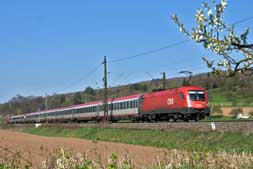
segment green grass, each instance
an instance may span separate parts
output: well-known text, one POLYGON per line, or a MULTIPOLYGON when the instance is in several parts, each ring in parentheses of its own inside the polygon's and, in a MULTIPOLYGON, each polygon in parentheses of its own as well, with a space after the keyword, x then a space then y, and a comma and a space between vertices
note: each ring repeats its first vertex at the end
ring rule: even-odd
POLYGON ((24 129, 24 132, 38 135, 54 137, 72 137, 84 139, 94 140, 98 140, 112 142, 117 142, 140 145, 158 147, 173 149, 185 150, 192 151, 207 151, 216 152, 220 151, 231 152, 253 152, 253 134, 248 135, 244 135, 239 133, 231 133, 209 132, 201 132, 179 131, 170 131, 148 130, 126 129, 113 129, 91 128, 77 128, 73 129, 52 127, 43 127, 39 128, 28 128, 24 129))
POLYGON ((253 91, 251 90, 241 90, 239 87, 239 89, 236 87, 234 87, 230 90, 226 90, 223 88, 210 89, 207 91, 210 104, 215 105, 219 105, 225 107, 234 107, 232 106, 241 107, 253 107, 253 96, 252 98, 253 91))
POLYGON ((200 120, 206 122, 206 121, 211 122, 219 122, 230 121, 234 121, 232 122, 237 121, 243 121, 241 122, 246 121, 253 121, 253 117, 251 116, 247 119, 237 119, 236 117, 232 116, 212 116, 208 117, 204 118, 206 119, 200 120))

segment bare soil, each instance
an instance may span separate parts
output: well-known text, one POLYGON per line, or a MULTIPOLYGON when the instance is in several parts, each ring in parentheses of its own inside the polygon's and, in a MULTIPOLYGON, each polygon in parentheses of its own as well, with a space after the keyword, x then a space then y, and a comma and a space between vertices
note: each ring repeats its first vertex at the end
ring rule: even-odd
POLYGON ((31 162, 35 166, 39 164, 44 160, 50 156, 55 150, 59 148, 64 147, 68 148, 71 152, 76 153, 86 153, 90 154, 90 158, 97 161, 98 156, 101 156, 102 161, 106 162, 108 158, 112 153, 116 153, 121 160, 127 153, 134 162, 135 166, 150 166, 157 165, 158 158, 162 158, 166 153, 166 149, 150 147, 131 145, 118 143, 100 142, 102 141, 96 142, 88 140, 73 138, 66 138, 46 137, 28 134, 14 131, 0 130, 0 147, 7 147, 11 149, 11 151, 18 151, 22 152, 23 157, 31 162))
POLYGON ((253 112, 253 107, 223 107, 221 108, 222 112, 222 115, 225 116, 234 116, 230 113, 234 110, 241 109, 242 112, 241 113, 245 115, 251 115, 253 112))

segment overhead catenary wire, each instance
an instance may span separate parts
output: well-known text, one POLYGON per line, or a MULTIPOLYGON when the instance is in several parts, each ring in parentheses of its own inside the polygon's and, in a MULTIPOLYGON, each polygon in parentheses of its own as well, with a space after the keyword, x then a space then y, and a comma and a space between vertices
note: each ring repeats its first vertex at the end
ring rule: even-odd
MULTIPOLYGON (((119 62, 135 58, 141 56, 150 54, 154 53, 170 48, 184 44, 192 40, 190 39, 186 39, 188 40, 184 40, 174 43, 168 45, 155 49, 140 53, 135 55, 124 57, 118 59, 114 59, 107 61, 111 63, 119 62)), ((253 16, 249 16, 251 17, 247 17, 237 21, 229 25, 229 26, 233 26, 247 21, 253 19, 253 16)))
POLYGON ((239 24, 247 21, 253 19, 253 16, 249 16, 251 17, 244 18, 235 22, 229 25, 231 26, 239 24))
MULTIPOLYGON (((186 39, 188 40, 183 40, 178 42, 167 45, 159 48, 146 51, 135 55, 124 57, 117 59, 113 59, 108 61, 108 63, 115 63, 120 62, 131 59, 145 55, 146 55, 158 52, 164 50, 181 45, 186 43, 192 40, 190 39, 186 39)), ((67 86, 62 89, 60 91, 68 89, 74 86, 90 76, 98 70, 101 65, 100 63, 99 65, 90 70, 89 72, 76 81, 67 86)), ((250 16, 237 21, 229 25, 231 26, 239 24, 247 21, 253 19, 253 16, 250 16)))
POLYGON ((80 78, 72 83, 61 89, 60 91, 63 91, 72 87, 76 85, 82 81, 86 79, 96 72, 97 72, 100 67, 103 65, 101 64, 99 64, 94 67, 84 75, 80 78))
POLYGON ((188 40, 178 41, 180 42, 170 44, 156 49, 151 50, 138 54, 126 57, 124 57, 117 59, 109 60, 108 62, 112 63, 119 62, 130 59, 145 55, 152 54, 150 53, 155 53, 169 48, 183 44, 191 40, 189 38, 188 40))

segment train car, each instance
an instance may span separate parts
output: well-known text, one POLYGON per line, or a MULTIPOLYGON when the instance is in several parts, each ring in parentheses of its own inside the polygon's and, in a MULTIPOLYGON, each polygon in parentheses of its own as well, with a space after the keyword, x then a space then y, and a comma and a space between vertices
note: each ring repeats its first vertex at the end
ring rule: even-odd
MULTIPOLYGON (((109 120, 115 122, 119 120, 126 119, 141 122, 147 121, 148 122, 160 121, 164 120, 168 121, 171 119, 175 121, 179 119, 184 121, 193 120, 197 121, 202 119, 211 114, 208 107, 208 100, 207 95, 204 89, 200 87, 192 86, 188 86, 179 88, 147 93, 143 94, 138 94, 116 98, 108 99, 108 116, 109 120)), ((104 114, 104 105, 103 101, 96 101, 82 104, 65 107, 62 107, 45 111, 30 113, 24 115, 14 116, 10 117, 9 123, 33 123, 40 122, 38 123, 49 122, 69 122, 71 121, 76 122, 99 121, 103 120, 104 114)))
POLYGON ((15 115, 17 116, 13 116, 7 117, 6 121, 7 119, 7 123, 24 123, 25 121, 26 116, 24 115, 15 115))

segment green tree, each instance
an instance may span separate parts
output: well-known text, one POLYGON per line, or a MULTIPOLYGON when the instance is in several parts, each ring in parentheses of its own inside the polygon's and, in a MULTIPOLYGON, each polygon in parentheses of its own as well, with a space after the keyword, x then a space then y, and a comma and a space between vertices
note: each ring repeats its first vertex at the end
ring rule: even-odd
POLYGON ((60 97, 60 99, 59 104, 62 105, 65 103, 66 99, 65 95, 63 93, 60 97))
POLYGON ((78 104, 82 103, 82 98, 80 92, 76 92, 73 97, 73 104, 78 104))
POLYGON ((85 88, 84 94, 92 96, 96 95, 96 93, 94 89, 89 86, 87 88, 86 86, 86 90, 85 88))
POLYGON ((172 14, 172 20, 179 26, 179 30, 183 32, 187 36, 191 39, 198 43, 203 45, 206 49, 220 56, 220 59, 215 60, 211 60, 206 57, 202 57, 203 60, 207 65, 214 73, 224 75, 229 77, 233 76, 238 72, 251 75, 251 70, 253 62, 253 44, 250 44, 248 41, 249 28, 246 28, 245 32, 240 33, 242 34, 237 34, 235 30, 235 24, 231 25, 226 24, 222 19, 222 15, 227 7, 227 0, 221 0, 220 3, 213 2, 212 7, 209 3, 203 2, 202 4, 202 8, 197 10, 195 17, 195 20, 197 25, 189 31, 185 28, 184 24, 181 22, 176 14, 172 14))

